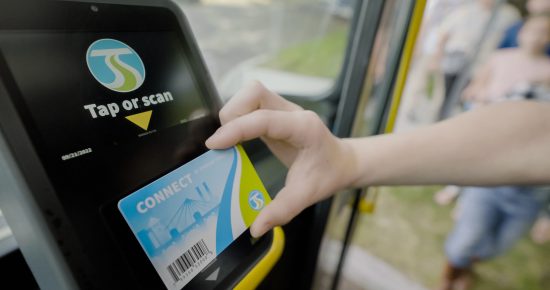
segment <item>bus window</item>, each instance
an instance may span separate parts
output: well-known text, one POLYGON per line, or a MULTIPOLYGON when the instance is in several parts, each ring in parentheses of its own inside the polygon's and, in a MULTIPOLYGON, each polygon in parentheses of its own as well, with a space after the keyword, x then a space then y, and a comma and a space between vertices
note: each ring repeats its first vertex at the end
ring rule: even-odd
POLYGON ((214 0, 188 1, 180 0, 181 7, 186 14, 197 38, 198 43, 214 80, 223 99, 229 98, 244 84, 252 80, 259 80, 272 90, 284 95, 317 99, 329 94, 340 72, 343 62, 355 0, 287 0, 281 1, 259 0, 214 0))

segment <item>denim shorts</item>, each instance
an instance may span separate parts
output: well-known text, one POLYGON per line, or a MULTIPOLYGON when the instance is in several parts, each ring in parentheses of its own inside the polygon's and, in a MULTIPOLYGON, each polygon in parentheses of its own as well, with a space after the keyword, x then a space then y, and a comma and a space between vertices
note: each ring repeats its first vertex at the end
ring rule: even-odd
POLYGON ((535 221, 542 207, 542 203, 535 193, 535 189, 531 187, 507 186, 490 188, 474 187, 467 187, 463 189, 459 199, 458 210, 458 217, 453 230, 446 240, 445 251, 450 263, 456 267, 468 267, 473 261, 489 259, 501 254, 513 246, 528 231, 535 221))

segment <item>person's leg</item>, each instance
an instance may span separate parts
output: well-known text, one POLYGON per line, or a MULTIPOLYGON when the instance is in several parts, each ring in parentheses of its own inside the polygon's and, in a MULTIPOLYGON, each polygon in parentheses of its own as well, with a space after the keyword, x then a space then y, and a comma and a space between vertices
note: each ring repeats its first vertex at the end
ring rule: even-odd
POLYGON ((466 187, 463 191, 459 199, 459 214, 453 230, 447 239, 445 246, 445 252, 451 264, 458 268, 465 268, 469 267, 473 259, 477 258, 480 248, 485 248, 486 243, 489 247, 493 242, 494 230, 500 219, 499 209, 494 200, 494 194, 490 188, 486 188, 466 187))
POLYGON ((444 73, 445 94, 444 97, 443 103, 440 109, 439 115, 440 119, 447 117, 447 114, 450 113, 452 104, 451 96, 452 90, 458 78, 459 74, 455 73, 444 73))
POLYGON ((504 213, 504 217, 502 221, 499 225, 495 237, 495 242, 492 251, 484 251, 484 259, 492 258, 502 254, 508 250, 519 240, 526 234, 533 225, 541 208, 541 203, 537 198, 531 188, 521 187, 505 187, 499 189, 499 204, 500 210, 504 213))
POLYGON ((471 283, 471 269, 472 264, 478 257, 479 251, 484 248, 489 247, 493 244, 494 228, 499 222, 501 214, 495 205, 494 196, 489 188, 470 188, 464 188, 459 200, 458 208, 459 214, 453 230, 447 239, 445 246, 445 251, 448 261, 444 273, 443 282, 440 289, 467 289, 471 283))

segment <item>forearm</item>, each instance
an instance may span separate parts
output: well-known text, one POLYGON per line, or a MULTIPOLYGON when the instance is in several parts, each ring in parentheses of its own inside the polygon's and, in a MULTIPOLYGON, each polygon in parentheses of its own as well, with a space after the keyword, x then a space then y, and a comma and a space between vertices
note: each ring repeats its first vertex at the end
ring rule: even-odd
POLYGON ((487 107, 413 132, 356 139, 348 139, 343 141, 350 146, 357 162, 355 169, 355 178, 350 186, 379 185, 449 184, 466 185, 533 184, 550 183, 550 104, 523 102, 510 102, 487 107))

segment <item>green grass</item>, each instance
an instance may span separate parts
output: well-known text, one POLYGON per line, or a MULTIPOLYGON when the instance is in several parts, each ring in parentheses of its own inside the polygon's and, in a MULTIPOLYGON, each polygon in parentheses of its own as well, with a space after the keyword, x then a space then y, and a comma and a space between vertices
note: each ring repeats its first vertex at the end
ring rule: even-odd
POLYGON ((289 47, 282 50, 271 59, 261 66, 278 70, 304 75, 320 77, 336 78, 340 72, 347 42, 347 29, 343 27, 339 27, 317 39, 309 40, 289 47))
MULTIPOLYGON (((374 215, 361 215, 359 219, 353 242, 392 265, 412 279, 432 289, 438 284, 444 261, 443 246, 445 238, 452 227, 451 207, 439 207, 431 199, 438 187, 394 187, 383 189, 379 197, 377 209, 374 215)), ((479 264, 476 268, 479 280, 474 289, 479 290, 546 290, 550 288, 550 245, 535 245, 526 237, 510 251, 503 256, 488 262, 479 264)))

